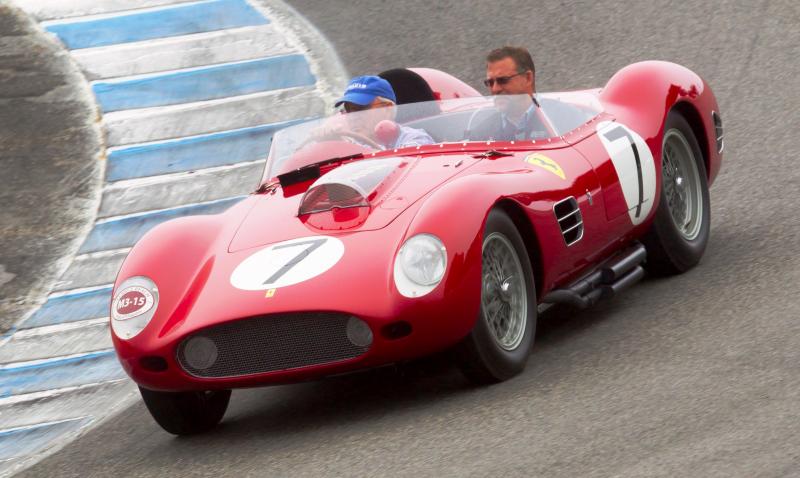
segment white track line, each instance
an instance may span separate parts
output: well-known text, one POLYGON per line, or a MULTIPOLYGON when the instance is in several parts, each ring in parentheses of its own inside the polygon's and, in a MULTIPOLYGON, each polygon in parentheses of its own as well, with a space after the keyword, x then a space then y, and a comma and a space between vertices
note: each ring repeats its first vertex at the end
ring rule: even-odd
POLYGON ((272 24, 242 27, 237 29, 208 32, 77 50, 72 54, 90 81, 115 78, 203 66, 290 54, 296 52, 275 30, 272 24))

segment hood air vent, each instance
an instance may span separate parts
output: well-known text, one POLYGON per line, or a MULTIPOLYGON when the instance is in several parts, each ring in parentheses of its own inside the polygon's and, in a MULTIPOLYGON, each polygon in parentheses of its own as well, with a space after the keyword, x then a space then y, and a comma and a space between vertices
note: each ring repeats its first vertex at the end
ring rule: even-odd
POLYGON ((577 242, 582 238, 584 229, 583 225, 582 216, 577 202, 574 197, 569 197, 553 205, 553 209, 565 242, 567 246, 571 246, 577 242))

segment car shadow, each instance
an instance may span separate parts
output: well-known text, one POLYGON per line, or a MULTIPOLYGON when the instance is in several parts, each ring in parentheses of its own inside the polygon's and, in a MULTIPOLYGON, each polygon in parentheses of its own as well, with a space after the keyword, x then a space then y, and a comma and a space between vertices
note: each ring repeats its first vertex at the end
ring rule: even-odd
MULTIPOLYGON (((488 387, 472 385, 457 368, 452 350, 414 361, 303 383, 234 391, 228 412, 219 427, 202 436, 204 441, 214 437, 227 441, 244 442, 256 436, 295 436, 306 431, 340 427, 345 423, 363 423, 415 412, 429 413, 431 408, 447 408, 448 401, 482 402, 485 398, 520 393, 530 394, 532 383, 535 394, 537 382, 544 394, 554 380, 559 380, 558 374, 569 373, 559 361, 563 348, 600 325, 617 319, 624 311, 641 305, 634 289, 615 298, 601 302, 584 310, 562 305, 553 306, 538 316, 536 342, 525 372, 512 380, 488 387), (558 365, 557 373, 550 370, 558 365)), ((638 287, 663 287, 671 278, 646 278, 638 287)), ((177 443, 193 444, 199 437, 179 437, 177 443)))
MULTIPOLYGON (((205 437, 218 436, 226 440, 239 440, 255 434, 260 435, 287 436, 309 428, 315 429, 339 426, 344 423, 374 420, 389 414, 413 413, 434 403, 443 404, 450 400, 468 399, 471 394, 502 395, 524 389, 536 379, 537 369, 545 366, 538 363, 537 356, 543 349, 555 347, 612 316, 616 307, 609 303, 602 303, 591 309, 582 311, 565 307, 553 307, 540 316, 537 325, 537 342, 526 370, 521 376, 507 382, 487 387, 473 385, 461 373, 455 364, 453 353, 449 351, 415 361, 304 383, 234 391, 231 401, 231 408, 220 426, 205 437)), ((194 437, 183 437, 179 440, 194 441, 194 437)))

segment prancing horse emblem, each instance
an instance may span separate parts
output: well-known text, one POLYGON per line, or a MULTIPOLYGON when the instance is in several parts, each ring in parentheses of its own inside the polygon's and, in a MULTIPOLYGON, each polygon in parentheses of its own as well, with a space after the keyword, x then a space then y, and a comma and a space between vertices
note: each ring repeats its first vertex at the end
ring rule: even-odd
POLYGON ((564 171, 557 162, 550 158, 538 153, 537 153, 526 156, 525 161, 529 164, 539 167, 554 174, 563 180, 566 179, 564 171))

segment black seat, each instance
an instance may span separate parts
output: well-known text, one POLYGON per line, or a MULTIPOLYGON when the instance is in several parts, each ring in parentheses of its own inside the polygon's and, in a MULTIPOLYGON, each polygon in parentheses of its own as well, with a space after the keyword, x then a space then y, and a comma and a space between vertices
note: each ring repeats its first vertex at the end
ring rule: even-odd
MULTIPOLYGON (((378 75, 390 83, 395 93, 398 105, 422 102, 431 102, 436 99, 431 88, 422 76, 410 70, 403 68, 385 70, 378 75)), ((416 119, 438 115, 440 111, 438 105, 434 103, 430 103, 416 108, 406 108, 401 111, 396 120, 401 123, 405 123, 416 119)))

